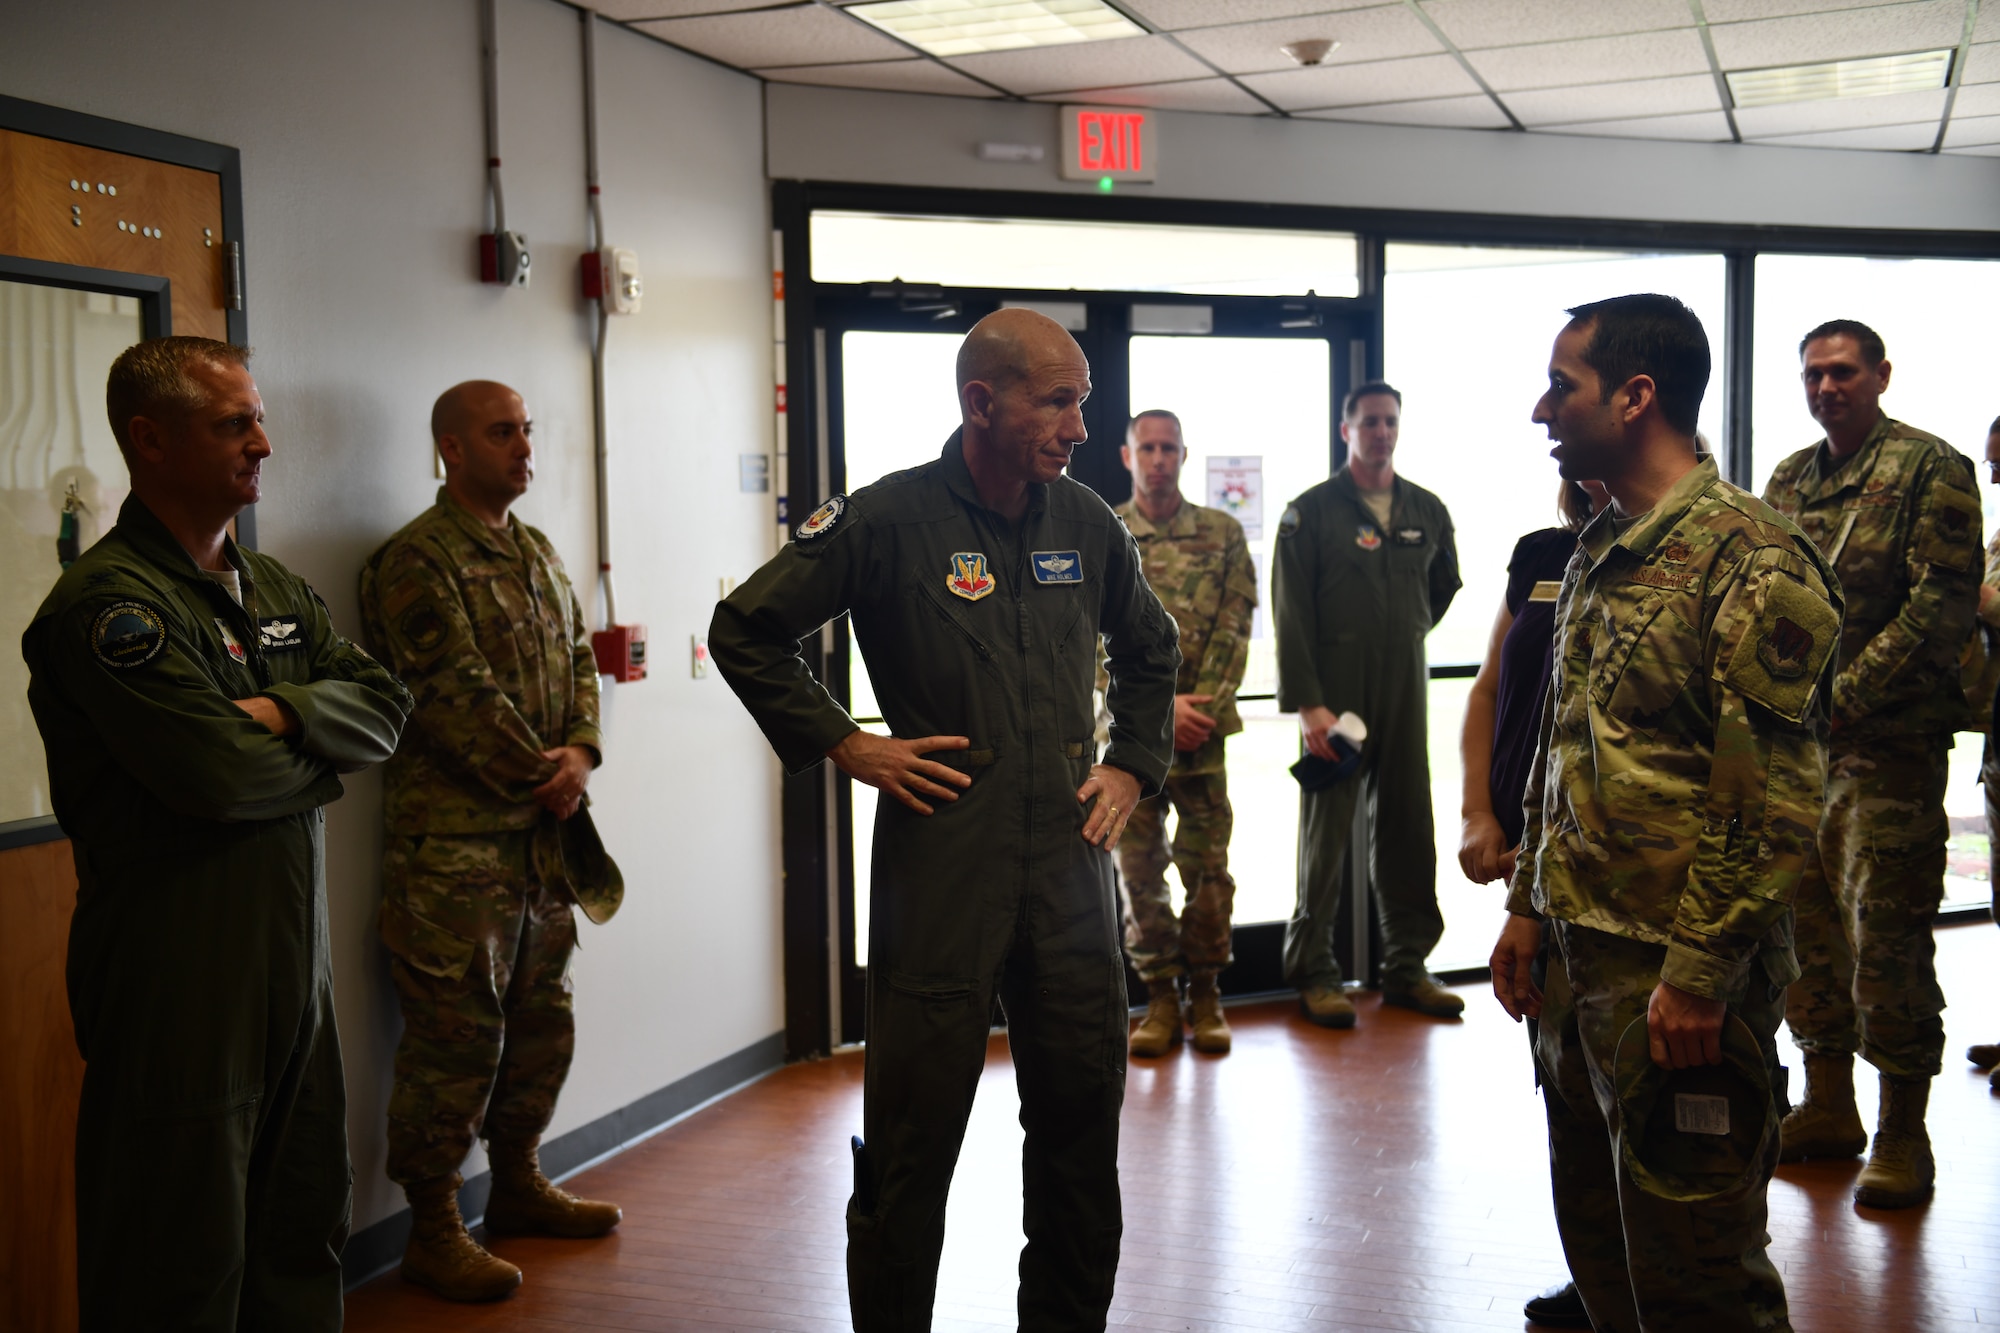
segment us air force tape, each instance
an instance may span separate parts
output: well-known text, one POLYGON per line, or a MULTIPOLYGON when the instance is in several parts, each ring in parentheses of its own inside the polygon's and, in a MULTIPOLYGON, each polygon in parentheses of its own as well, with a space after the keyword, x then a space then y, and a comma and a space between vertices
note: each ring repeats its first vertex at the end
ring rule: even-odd
POLYGON ((157 657, 167 644, 168 636, 163 616, 150 605, 135 601, 121 601, 108 606, 95 618, 90 635, 91 647, 98 660, 106 666, 122 669, 142 666, 157 657))
POLYGON ((794 534, 795 541, 804 542, 820 537, 833 530, 846 512, 847 500, 844 495, 836 495, 831 497, 801 524, 794 534))

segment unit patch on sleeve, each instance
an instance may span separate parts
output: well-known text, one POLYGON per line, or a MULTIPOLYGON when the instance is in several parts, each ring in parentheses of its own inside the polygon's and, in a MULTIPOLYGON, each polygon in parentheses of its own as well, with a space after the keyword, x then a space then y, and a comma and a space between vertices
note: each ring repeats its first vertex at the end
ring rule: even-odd
POLYGON ((100 662, 115 669, 137 667, 153 660, 166 646, 168 638, 164 620, 159 612, 147 604, 134 601, 123 601, 112 604, 99 614, 93 623, 90 638, 93 651, 100 662))
POLYGON ((958 552, 951 555, 952 569, 947 578, 947 589, 955 595, 969 601, 977 601, 989 595, 995 589, 995 582, 988 570, 984 553, 958 552))
POLYGON ((836 526, 844 514, 847 505, 846 496, 836 495, 830 498, 801 524, 795 534, 795 541, 808 541, 826 534, 836 526))
POLYGON ((1280 519, 1278 526, 1278 536, 1285 538, 1291 537, 1299 528, 1301 521, 1301 516, 1296 505, 1290 505, 1286 509, 1280 519))
POLYGON ((1036 581, 1042 584, 1069 584, 1083 582, 1083 576, 1079 551, 1041 551, 1031 553, 1031 563, 1036 581))
POLYGON ((295 651, 306 647, 306 639, 300 618, 296 614, 262 618, 258 620, 260 643, 264 651, 272 653, 295 651))

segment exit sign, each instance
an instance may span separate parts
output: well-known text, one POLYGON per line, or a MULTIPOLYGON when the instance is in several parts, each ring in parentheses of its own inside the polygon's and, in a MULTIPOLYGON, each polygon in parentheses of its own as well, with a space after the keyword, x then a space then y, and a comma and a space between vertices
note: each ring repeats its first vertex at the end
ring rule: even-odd
POLYGON ((1076 180, 1154 181, 1156 177, 1159 147, 1157 118, 1153 111, 1143 109, 1066 106, 1062 108, 1063 126, 1062 178, 1076 180))

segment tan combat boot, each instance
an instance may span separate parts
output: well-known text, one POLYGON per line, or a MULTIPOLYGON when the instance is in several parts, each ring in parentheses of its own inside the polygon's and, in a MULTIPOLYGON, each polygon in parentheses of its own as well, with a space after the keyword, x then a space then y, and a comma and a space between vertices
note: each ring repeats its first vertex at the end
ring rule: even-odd
POLYGON ((1393 985, 1385 983, 1381 997, 1385 1004, 1408 1008, 1431 1017, 1454 1018, 1462 1016, 1465 1006, 1463 998, 1445 989, 1437 977, 1426 975, 1411 983, 1393 985))
POLYGON ((512 1293, 522 1282, 522 1270, 482 1249, 468 1234, 458 1209, 457 1194, 463 1179, 456 1174, 404 1187, 413 1215, 412 1231, 401 1267, 402 1278, 451 1301, 476 1302, 497 1300, 512 1293))
POLYGON ((615 1204, 580 1199, 551 1183, 539 1169, 536 1138, 487 1143, 493 1181, 484 1223, 491 1234, 530 1234, 570 1238, 593 1238, 606 1234, 622 1221, 622 1210, 615 1204))
POLYGON ((1149 1007, 1130 1037, 1129 1052, 1131 1056, 1148 1059, 1161 1057, 1183 1039, 1178 980, 1172 976, 1149 981, 1149 1007))
POLYGON ((1213 973, 1191 975, 1188 993, 1188 1020, 1192 1033, 1192 1044, 1197 1051, 1208 1054, 1227 1054, 1231 1048, 1231 1033, 1223 1014, 1217 978, 1213 973))
POLYGON ((1816 1157, 1850 1158, 1866 1150, 1869 1141, 1854 1101, 1852 1055, 1805 1055, 1805 1094, 1781 1122, 1781 1162, 1794 1162, 1816 1157))
POLYGON ((1895 1079, 1883 1074, 1880 1078, 1881 1105, 1874 1145, 1867 1163, 1856 1182, 1854 1201, 1867 1206, 1891 1209, 1911 1207, 1929 1200, 1934 1188, 1935 1164, 1924 1123, 1929 1089, 1929 1078, 1895 1079))
POLYGON ((1340 985, 1319 984, 1306 987, 1300 994, 1301 1008, 1308 1020, 1320 1026, 1339 1029, 1354 1028, 1358 1013, 1340 985))

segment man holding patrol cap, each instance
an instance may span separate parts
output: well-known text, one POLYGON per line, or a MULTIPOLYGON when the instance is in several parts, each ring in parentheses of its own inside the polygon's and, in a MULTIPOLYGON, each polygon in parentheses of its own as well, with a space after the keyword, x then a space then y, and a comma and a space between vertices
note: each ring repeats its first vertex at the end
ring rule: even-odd
POLYGON ((1847 608, 1833 685, 1827 799, 1818 842, 1825 875, 1806 886, 1797 905, 1802 977, 1792 988, 1786 1015, 1806 1064, 1806 1096, 1783 1124, 1783 1160, 1857 1154, 1868 1142, 1853 1096, 1852 1063, 1856 1047, 1880 1075, 1880 1110, 1874 1148, 1855 1185, 1856 1202, 1886 1208, 1909 1207, 1930 1198, 1936 1171, 1924 1122, 1930 1080, 1942 1069, 1944 999, 1935 974, 1933 924, 1942 897, 1948 823, 1943 803, 1953 731, 1968 720, 1959 663, 1979 607, 1982 509, 1971 463, 1938 437, 1886 417, 1879 404, 1892 373, 1880 336, 1863 323, 1837 319, 1811 330, 1799 345, 1808 408, 1827 435, 1779 464, 1765 488, 1765 500, 1798 523, 1836 569, 1847 608))
POLYGON ((271 558, 238 545, 228 525, 261 495, 261 463, 272 453, 248 349, 197 337, 143 341, 117 357, 106 385, 109 420, 132 480, 116 526, 66 570, 23 635, 31 705, 45 744, 55 811, 73 843, 79 886, 68 951, 68 987, 75 1034, 86 1068, 77 1128, 78 1282, 83 1333, 144 1328, 338 1330, 343 1319, 340 1253, 348 1232, 351 1198, 342 1065, 334 1018, 323 866, 324 806, 343 794, 339 775, 388 758, 412 704, 406 689, 338 632, 312 587, 271 558))
POLYGON ((1367 729, 1358 777, 1301 792, 1297 904, 1284 936, 1284 970, 1311 1022, 1344 1029, 1356 1022, 1332 948, 1358 803, 1365 795, 1370 812, 1372 880, 1381 923, 1383 1000, 1437 1017, 1456 1017, 1464 1004, 1427 972, 1426 959, 1444 931, 1436 899, 1436 857, 1428 763, 1426 638, 1461 586, 1451 518, 1440 498, 1395 472, 1402 395, 1384 382, 1359 385, 1346 397, 1340 431, 1350 450, 1346 467, 1294 500, 1280 521, 1273 568, 1280 710, 1298 713, 1306 751, 1323 761, 1337 758, 1327 734, 1343 711, 1358 714, 1367 729))
POLYGON ((1161 794, 1140 801, 1118 845, 1128 955, 1149 988, 1149 1008, 1132 1035, 1129 1050, 1136 1057, 1160 1057, 1183 1038, 1179 978, 1187 976, 1188 1022, 1197 1051, 1225 1054, 1232 1045, 1216 979, 1232 960, 1231 915, 1236 885, 1227 866, 1233 817, 1226 786, 1225 738, 1243 730, 1234 699, 1246 669, 1257 593, 1256 576, 1241 524, 1228 513, 1186 501, 1178 484, 1187 453, 1178 416, 1158 409, 1141 412, 1131 422, 1121 456, 1133 479, 1133 496, 1115 509, 1138 545, 1147 581, 1177 624, 1182 658, 1174 702, 1174 763, 1161 794), (1185 898, 1177 918, 1164 874, 1170 863, 1177 869, 1185 898), (1170 851, 1165 824, 1170 803, 1178 817, 1170 851))
POLYGON ((1526 826, 1491 971, 1496 996, 1512 1017, 1539 1017, 1536 1045, 1548 1123, 1555 1213, 1571 1271, 1594 1327, 1606 1333, 1651 1329, 1788 1330, 1784 1284, 1768 1257, 1766 1190, 1777 1156, 1772 1090, 1785 985, 1798 973, 1790 938, 1791 900, 1816 869, 1812 842, 1825 780, 1824 730, 1841 612, 1832 569, 1796 527, 1698 457, 1693 433, 1710 370, 1709 341, 1694 314, 1672 297, 1636 294, 1578 307, 1556 340, 1535 421, 1547 427, 1564 478, 1602 481, 1612 501, 1583 531, 1557 606, 1552 678, 1525 801, 1526 826), (1545 994, 1531 975, 1544 930, 1549 934, 1545 994))
POLYGON ((509 512, 533 479, 532 421, 521 396, 503 384, 473 380, 446 391, 433 407, 432 435, 447 476, 434 505, 376 550, 361 571, 361 597, 369 640, 412 687, 416 705, 410 734, 386 772, 384 890, 379 922, 404 1019, 388 1113, 388 1175, 405 1189, 414 1216, 402 1276, 450 1300, 472 1301, 503 1297, 521 1282, 521 1271, 472 1241, 458 1212, 459 1169, 476 1136, 486 1139, 493 1183, 484 1218, 488 1232, 587 1238, 605 1234, 622 1218, 616 1205, 579 1199, 547 1181, 537 1155, 571 1061, 575 1032, 568 964, 576 940, 572 905, 600 924, 618 908, 624 884, 591 825, 585 788, 601 757, 598 675, 582 610, 549 539, 509 512))
POLYGON ((1096 495, 1061 474, 1085 432, 1080 408, 1090 389, 1088 361, 1062 326, 1030 310, 1005 309, 978 322, 956 360, 962 426, 935 460, 827 502, 800 526, 792 543, 718 605, 709 635, 712 656, 791 772, 831 759, 846 774, 879 790, 874 846, 863 1141, 855 1141, 855 1191, 847 1212, 849 1293, 854 1327, 867 1332, 929 1329, 950 1182, 980 1075, 996 993, 1005 1009, 1022 1104, 1025 1247, 1020 1258, 1019 1324, 1025 1330, 1102 1328, 1112 1293, 1123 1227, 1115 1156, 1125 1068, 1127 1013, 1109 847, 1168 772, 1177 659, 1175 626, 1149 588, 1131 536, 1096 495), (892 736, 859 730, 799 659, 799 640, 847 611, 892 736), (1101 638, 1109 655, 1110 745, 1095 763, 1093 685, 1101 638))

